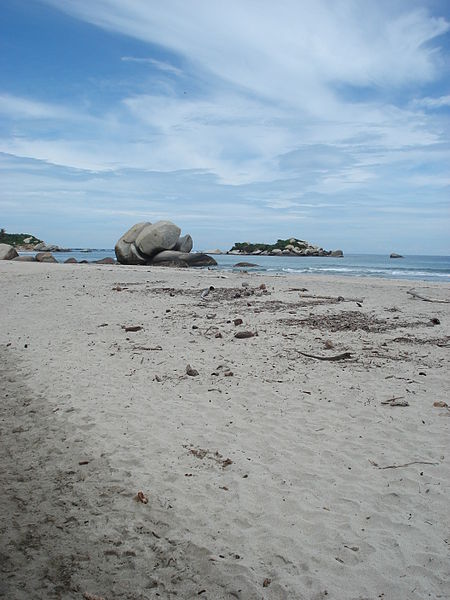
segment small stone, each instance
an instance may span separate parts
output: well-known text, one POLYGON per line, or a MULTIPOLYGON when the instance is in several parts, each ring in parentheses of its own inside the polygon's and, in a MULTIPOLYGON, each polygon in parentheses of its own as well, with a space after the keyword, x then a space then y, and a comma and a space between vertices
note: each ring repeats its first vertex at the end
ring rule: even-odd
POLYGON ((196 369, 192 368, 190 364, 188 364, 186 368, 186 374, 189 376, 193 376, 191 377, 198 376, 199 374, 199 373, 196 369))
POLYGON ((237 318, 233 320, 234 325, 237 326, 242 324, 243 322, 244 321, 240 318, 237 318))
POLYGON ((448 406, 448 404, 446 402, 442 401, 435 401, 433 404, 434 407, 445 408, 449 407, 448 406))
POLYGON ((215 338, 221 338, 223 337, 221 332, 217 332, 215 335, 215 338))
POLYGON ((237 332, 234 337, 238 339, 242 339, 254 337, 255 335, 256 334, 250 331, 239 331, 241 332, 237 332))

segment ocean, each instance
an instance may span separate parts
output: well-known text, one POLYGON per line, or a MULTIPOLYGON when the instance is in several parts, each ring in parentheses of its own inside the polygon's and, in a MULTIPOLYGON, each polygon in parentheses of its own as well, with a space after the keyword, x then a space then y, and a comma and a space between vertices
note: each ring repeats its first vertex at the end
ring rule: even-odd
MULTIPOLYGON (((220 270, 229 271, 236 270, 234 265, 239 262, 247 262, 257 264, 250 271, 276 274, 298 274, 355 277, 374 277, 390 279, 450 282, 450 256, 427 256, 421 255, 409 256, 399 259, 391 259, 386 255, 362 254, 347 254, 342 258, 322 257, 290 257, 260 256, 214 255, 220 270)), ((97 249, 86 251, 77 249, 70 252, 57 252, 53 254, 59 262, 63 262, 70 257, 91 262, 106 257, 115 257, 114 249, 97 249)))

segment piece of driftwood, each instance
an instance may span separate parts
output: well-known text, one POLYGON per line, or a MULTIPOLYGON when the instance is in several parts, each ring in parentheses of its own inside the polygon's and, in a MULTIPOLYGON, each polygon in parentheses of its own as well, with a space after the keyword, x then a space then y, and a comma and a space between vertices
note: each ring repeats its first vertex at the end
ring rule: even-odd
POLYGON ((409 403, 405 400, 402 399, 405 397, 401 396, 403 397, 395 397, 381 402, 382 405, 398 406, 403 407, 409 406, 409 403))
POLYGON ((350 359, 353 355, 349 352, 345 352, 337 355, 331 356, 321 356, 313 355, 297 350, 298 353, 304 356, 315 359, 319 360, 328 361, 336 361, 350 359))
POLYGON ((137 351, 141 350, 144 351, 161 351, 163 350, 161 346, 157 345, 159 346, 152 347, 144 346, 133 346, 132 350, 137 351))
POLYGON ((363 303, 365 299, 351 298, 345 298, 341 296, 336 296, 338 297, 332 296, 311 295, 307 294, 309 295, 301 295, 302 300, 303 299, 312 299, 331 300, 339 302, 352 302, 363 303))
POLYGON ((390 465, 382 467, 381 467, 376 463, 372 461, 370 462, 377 468, 382 470, 389 469, 401 468, 417 464, 424 465, 436 465, 440 464, 436 462, 422 461, 414 461, 403 464, 397 465, 390 465))
POLYGON ((445 300, 433 298, 428 298, 419 294, 413 290, 408 290, 406 293, 414 297, 422 300, 427 302, 438 303, 450 303, 450 300, 445 300))

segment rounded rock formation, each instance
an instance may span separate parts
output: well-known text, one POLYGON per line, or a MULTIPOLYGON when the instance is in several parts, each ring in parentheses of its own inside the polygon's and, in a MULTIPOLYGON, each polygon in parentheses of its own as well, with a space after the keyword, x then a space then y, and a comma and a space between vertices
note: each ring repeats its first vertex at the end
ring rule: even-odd
POLYGON ((5 244, 1 243, 0 246, 0 260, 11 260, 17 257, 19 255, 18 254, 14 247, 8 244, 5 244))
POLYGON ((164 263, 179 263, 183 262, 190 266, 214 266, 218 264, 214 259, 206 254, 200 253, 185 253, 172 250, 159 252, 156 256, 155 255, 149 264, 158 265, 164 263))
POLYGON ((192 237, 188 234, 185 235, 181 237, 180 237, 175 247, 174 246, 174 250, 187 253, 191 252, 191 251, 193 247, 193 242, 192 237))
POLYGON ((115 246, 115 252, 118 262, 124 264, 146 264, 147 260, 146 258, 140 255, 134 243, 140 232, 147 226, 152 224, 148 222, 142 222, 134 225, 119 239, 115 246))
POLYGON ((156 254, 161 251, 174 249, 178 241, 181 232, 180 228, 170 221, 160 221, 154 224, 144 227, 135 240, 135 244, 138 251, 147 257, 152 257, 156 254))

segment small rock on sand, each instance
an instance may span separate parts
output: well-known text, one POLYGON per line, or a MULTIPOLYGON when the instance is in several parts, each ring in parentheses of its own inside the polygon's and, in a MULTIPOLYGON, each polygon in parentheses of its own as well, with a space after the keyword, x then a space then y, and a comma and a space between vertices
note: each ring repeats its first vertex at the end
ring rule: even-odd
POLYGON ((189 376, 193 376, 191 377, 198 376, 199 374, 199 373, 196 369, 192 368, 190 364, 189 363, 186 367, 186 374, 189 376))

